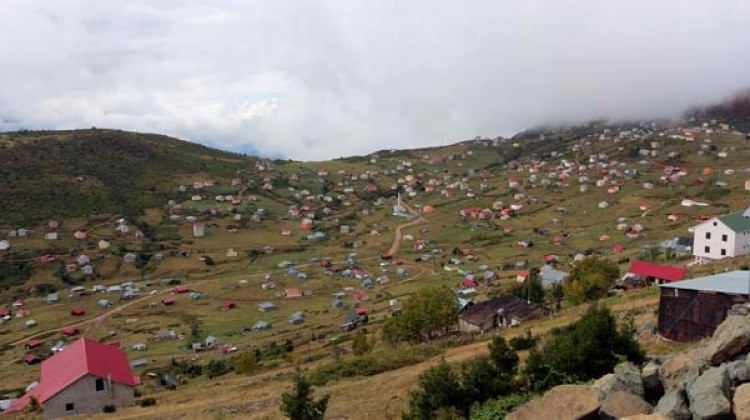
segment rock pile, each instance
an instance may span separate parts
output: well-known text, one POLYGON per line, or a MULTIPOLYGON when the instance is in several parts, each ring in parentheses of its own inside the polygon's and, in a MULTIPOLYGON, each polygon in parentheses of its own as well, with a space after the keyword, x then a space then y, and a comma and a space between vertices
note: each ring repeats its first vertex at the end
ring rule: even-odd
POLYGON ((617 365, 613 372, 598 379, 591 386, 577 385, 567 385, 556 387, 511 414, 508 419, 639 419, 651 419, 702 420, 727 419, 750 420, 750 315, 746 305, 737 305, 730 313, 711 338, 686 351, 662 360, 657 358, 651 360, 640 368, 628 362, 617 365))

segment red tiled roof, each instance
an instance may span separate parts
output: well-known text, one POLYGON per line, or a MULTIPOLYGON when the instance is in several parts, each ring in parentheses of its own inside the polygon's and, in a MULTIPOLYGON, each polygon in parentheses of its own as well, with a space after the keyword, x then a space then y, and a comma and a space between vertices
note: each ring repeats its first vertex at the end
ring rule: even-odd
POLYGON ((645 277, 651 277, 668 281, 670 282, 683 280, 686 276, 686 272, 684 268, 654 263, 638 260, 632 262, 628 272, 645 277))
POLYGON ((35 397, 39 403, 43 403, 51 398, 86 375, 90 375, 100 378, 110 379, 114 382, 131 386, 138 385, 140 381, 132 372, 126 355, 120 348, 85 338, 81 338, 50 358, 42 362, 40 382, 38 386, 12 404, 9 411, 23 410, 28 404, 31 396, 35 397))

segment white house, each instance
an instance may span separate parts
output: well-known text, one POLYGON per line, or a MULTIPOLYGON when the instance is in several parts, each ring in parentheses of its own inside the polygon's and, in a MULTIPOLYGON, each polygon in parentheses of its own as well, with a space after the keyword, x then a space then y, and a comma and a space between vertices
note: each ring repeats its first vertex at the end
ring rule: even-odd
POLYGON ((743 211, 713 218, 699 225, 694 228, 694 239, 693 254, 698 261, 707 260, 714 260, 735 257, 750 254, 750 208, 743 211))

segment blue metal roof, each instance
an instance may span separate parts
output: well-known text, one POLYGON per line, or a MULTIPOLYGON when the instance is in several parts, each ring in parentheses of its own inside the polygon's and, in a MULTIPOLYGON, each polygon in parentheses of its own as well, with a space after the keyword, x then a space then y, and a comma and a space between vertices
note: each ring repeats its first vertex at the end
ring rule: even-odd
POLYGON ((747 295, 750 288, 750 271, 738 270, 728 272, 676 282, 668 283, 660 285, 661 288, 704 291, 730 294, 747 295))

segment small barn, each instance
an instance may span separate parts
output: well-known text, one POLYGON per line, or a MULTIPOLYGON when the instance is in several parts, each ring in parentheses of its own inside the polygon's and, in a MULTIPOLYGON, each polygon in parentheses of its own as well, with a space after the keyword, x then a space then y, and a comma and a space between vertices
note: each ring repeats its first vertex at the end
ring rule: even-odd
POLYGON ((750 271, 737 270, 683 281, 667 283, 660 286, 660 294, 658 320, 658 333, 664 337, 678 341, 695 341, 711 335, 719 324, 725 319, 728 310, 735 304, 747 302, 750 288, 750 271))
POLYGON ((545 313, 545 309, 539 305, 527 302, 526 300, 513 296, 505 296, 472 305, 463 310, 459 317, 459 331, 463 333, 483 333, 491 330, 497 328, 519 325, 521 322, 542 317, 545 313))

